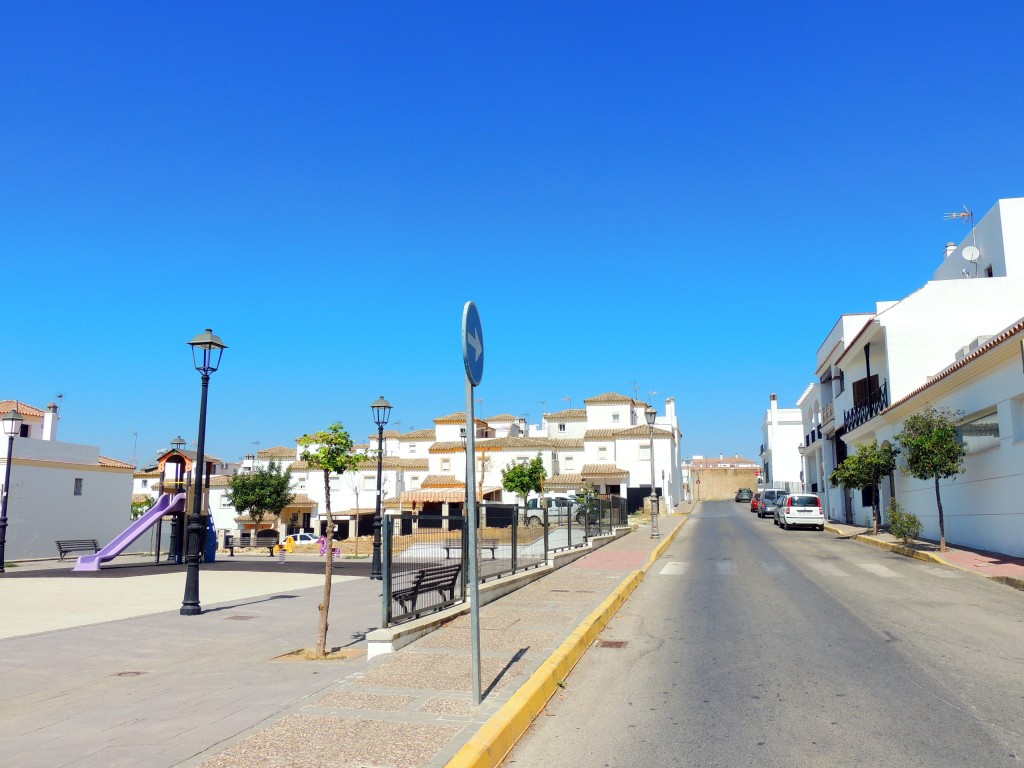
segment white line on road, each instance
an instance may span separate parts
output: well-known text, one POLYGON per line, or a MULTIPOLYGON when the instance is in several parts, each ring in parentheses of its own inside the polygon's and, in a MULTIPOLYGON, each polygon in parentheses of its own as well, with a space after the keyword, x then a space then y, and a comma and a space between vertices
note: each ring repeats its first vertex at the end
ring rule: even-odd
POLYGON ((725 560, 715 562, 715 572, 720 575, 726 575, 733 576, 737 574, 737 569, 735 561, 725 560))
POLYGON ((667 562, 658 574, 661 575, 684 575, 689 565, 689 562, 667 562))
POLYGON ((857 565, 861 568, 880 577, 889 578, 903 578, 902 574, 898 574, 894 572, 886 566, 881 564, 867 563, 858 563, 857 565))
POLYGON ((813 562, 809 564, 821 574, 828 576, 845 577, 846 575, 843 571, 833 564, 826 562, 813 562))

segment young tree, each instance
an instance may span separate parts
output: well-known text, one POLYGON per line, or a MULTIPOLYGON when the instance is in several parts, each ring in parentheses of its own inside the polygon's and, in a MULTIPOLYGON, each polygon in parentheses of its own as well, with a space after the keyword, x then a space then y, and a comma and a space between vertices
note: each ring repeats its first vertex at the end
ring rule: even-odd
POLYGON ((939 409, 929 406, 922 412, 912 415, 904 422, 903 429, 896 437, 904 452, 906 462, 900 467, 902 474, 922 480, 934 479, 940 538, 940 551, 946 551, 943 508, 941 500, 939 480, 962 473, 966 447, 958 440, 955 422, 963 418, 963 413, 946 408, 939 409))
POLYGON ((898 451, 888 444, 879 446, 876 440, 868 444, 858 445, 856 453, 847 457, 830 475, 830 482, 833 487, 839 486, 859 489, 872 488, 872 501, 873 533, 877 535, 880 524, 879 495, 878 491, 879 481, 895 469, 895 457, 898 451))
POLYGON ((527 498, 530 492, 541 493, 546 475, 541 455, 539 452, 536 457, 526 464, 515 463, 511 464, 502 469, 502 483, 505 490, 521 497, 525 506, 527 498))
POLYGON ((142 516, 146 512, 154 505, 155 501, 148 497, 145 501, 132 501, 130 516, 131 520, 135 520, 142 516))
POLYGON ((340 475, 356 469, 360 461, 364 459, 363 455, 353 453, 353 444, 349 435, 340 423, 332 423, 327 429, 311 434, 304 434, 299 440, 299 444, 304 448, 300 456, 313 469, 318 469, 323 472, 327 521, 327 534, 328 543, 326 555, 324 592, 322 601, 319 607, 319 627, 315 655, 323 659, 327 653, 326 643, 333 568, 332 546, 334 525, 331 508, 330 475, 335 472, 340 475))
POLYGON ((265 515, 279 516, 286 506, 293 500, 294 496, 290 491, 291 474, 289 468, 282 471, 279 463, 271 461, 267 467, 260 467, 249 473, 233 475, 230 481, 230 488, 226 495, 230 503, 240 512, 248 513, 255 523, 254 533, 258 532, 261 523, 265 515))

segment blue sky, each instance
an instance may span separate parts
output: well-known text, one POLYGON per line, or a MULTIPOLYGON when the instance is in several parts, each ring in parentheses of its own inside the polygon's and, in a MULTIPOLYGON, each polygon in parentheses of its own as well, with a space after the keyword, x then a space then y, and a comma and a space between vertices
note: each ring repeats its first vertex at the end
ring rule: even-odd
POLYGON ((551 412, 605 391, 676 397, 685 455, 756 454, 769 392, 791 407, 813 375, 815 352, 840 314, 906 295, 927 280, 942 258, 943 244, 969 232, 941 215, 967 204, 981 217, 1000 198, 1024 195, 1020 46, 1024 7, 1018 3, 860 3, 845 9, 814 3, 460 3, 6 3, 0 33, 0 252, 6 265, 3 397, 42 406, 64 393, 62 439, 93 444, 117 458, 148 458, 176 434, 195 439, 200 388, 186 341, 209 326, 230 346, 211 384, 207 450, 228 461, 340 421, 360 440, 374 430, 368 404, 384 393, 403 432, 465 406, 459 329, 464 301, 477 302, 485 332, 486 362, 478 414, 551 412))

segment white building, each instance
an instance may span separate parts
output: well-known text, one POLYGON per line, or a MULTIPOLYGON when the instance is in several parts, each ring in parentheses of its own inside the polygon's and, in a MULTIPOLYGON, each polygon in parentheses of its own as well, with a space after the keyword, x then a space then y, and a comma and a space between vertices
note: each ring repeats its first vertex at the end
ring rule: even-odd
MULTIPOLYGON (((97 447, 57 441, 58 409, 52 402, 45 411, 16 401, 0 400, 0 416, 16 409, 24 418, 20 436, 14 437, 8 498, 8 524, 6 542, 6 558, 10 560, 56 557, 55 540, 96 538, 101 546, 123 531, 130 524, 133 464, 101 456, 97 447)), ((0 455, 0 480, 6 470, 6 443, 0 455)))
POLYGON ((770 398, 770 407, 766 410, 762 423, 762 443, 760 456, 762 464, 762 476, 765 487, 788 488, 799 489, 801 481, 801 456, 797 447, 803 444, 803 433, 800 408, 785 409, 779 408, 776 393, 771 393, 770 398))

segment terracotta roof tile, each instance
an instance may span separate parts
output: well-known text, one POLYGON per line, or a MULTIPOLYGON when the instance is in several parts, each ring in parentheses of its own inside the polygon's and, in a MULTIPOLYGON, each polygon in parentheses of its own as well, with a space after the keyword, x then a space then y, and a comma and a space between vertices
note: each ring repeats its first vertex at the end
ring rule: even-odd
POLYGON ((224 475, 215 475, 210 477, 209 486, 210 488, 219 487, 229 487, 231 478, 224 475))
POLYGON ((586 409, 566 409, 561 411, 544 414, 544 419, 548 421, 586 421, 586 409))
POLYGON ((421 483, 421 488, 464 488, 465 484, 451 475, 436 474, 432 474, 426 476, 421 483))
POLYGON ((582 469, 581 474, 584 478, 595 477, 626 477, 630 474, 628 471, 621 469, 614 465, 605 463, 585 465, 582 469))
MULTIPOLYGON (((627 439, 636 438, 649 439, 651 433, 650 428, 646 425, 641 425, 622 430, 615 435, 616 439, 627 439)), ((655 439, 672 438, 672 432, 661 428, 655 427, 653 433, 655 439)))
POLYGON ((98 462, 99 466, 124 469, 130 469, 134 470, 137 466, 134 464, 103 456, 98 456, 98 462))
POLYGON ((517 417, 513 415, 509 414, 502 414, 483 419, 485 421, 489 423, 492 422, 513 422, 517 421, 517 417))
POLYGON ((433 429, 425 429, 421 430, 417 430, 402 434, 399 438, 400 441, 416 441, 420 442, 425 441, 431 441, 436 440, 436 431, 433 429))
POLYGON ((552 438, 549 441, 553 449, 562 450, 566 450, 577 449, 582 450, 584 446, 584 440, 581 438, 552 438))
POLYGON ((9 412, 16 410, 23 416, 28 416, 41 418, 45 415, 44 411, 20 401, 12 400, 0 400, 0 416, 5 415, 9 412))
POLYGON ((574 474, 556 474, 545 480, 543 485, 547 489, 561 489, 579 487, 583 485, 583 478, 581 473, 574 474))
POLYGON ((583 438, 585 441, 602 440, 613 440, 620 430, 604 428, 606 429, 591 429, 586 431, 583 438))
POLYGON ((294 459, 296 455, 296 449, 283 446, 277 446, 258 451, 257 457, 261 459, 294 459))

